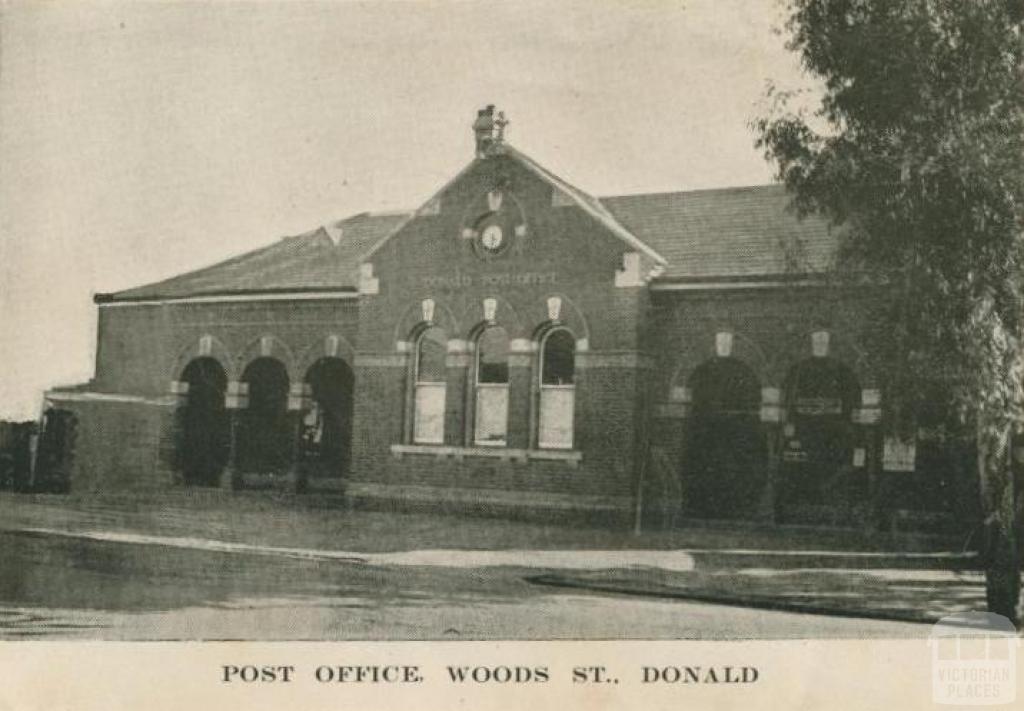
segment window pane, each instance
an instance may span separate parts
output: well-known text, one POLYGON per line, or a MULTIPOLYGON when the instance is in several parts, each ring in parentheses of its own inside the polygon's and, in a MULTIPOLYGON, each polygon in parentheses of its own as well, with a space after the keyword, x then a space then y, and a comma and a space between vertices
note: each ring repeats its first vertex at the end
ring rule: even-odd
POLYGON ((568 385, 574 383, 574 362, 575 340, 569 331, 562 329, 552 332, 545 340, 542 365, 542 384, 549 385, 568 385))
POLYGON ((417 384, 415 396, 414 431, 414 441, 418 443, 427 443, 438 444, 443 443, 444 431, 445 399, 445 384, 417 384))
POLYGON ((505 329, 498 327, 486 328, 480 336, 477 343, 478 353, 478 362, 477 383, 499 383, 504 384, 509 382, 508 358, 509 340, 505 329))
POLYGON ((562 388, 542 388, 540 394, 539 445, 544 448, 555 448, 570 449, 573 445, 573 431, 574 389, 570 387, 562 388))
POLYGON ((482 385, 477 388, 475 421, 475 440, 477 444, 505 444, 508 418, 508 386, 482 385))
POLYGON ((445 361, 447 346, 447 341, 444 331, 439 328, 433 327, 426 330, 419 338, 417 349, 417 382, 443 383, 446 379, 446 370, 445 361))

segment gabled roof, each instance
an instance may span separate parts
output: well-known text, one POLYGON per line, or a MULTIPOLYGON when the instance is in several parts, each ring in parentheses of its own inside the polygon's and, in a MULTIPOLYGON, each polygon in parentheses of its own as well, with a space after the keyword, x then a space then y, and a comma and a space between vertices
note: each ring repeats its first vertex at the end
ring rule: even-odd
MULTIPOLYGON (((780 278, 792 273, 792 251, 787 259, 786 245, 797 244, 797 272, 818 273, 830 269, 836 246, 835 234, 822 219, 813 216, 800 220, 788 210, 789 199, 783 186, 775 185, 592 198, 554 176, 549 176, 577 205, 613 229, 625 231, 621 237, 639 250, 645 247, 665 260, 665 268, 658 281, 727 281, 753 277, 780 278)), ((156 283, 96 298, 100 300, 124 301, 244 293, 356 290, 359 262, 417 213, 397 212, 383 214, 362 213, 214 265, 156 283)), ((544 170, 530 161, 530 170, 544 170)))
POLYGON ((331 290, 350 291, 355 288, 360 257, 381 235, 406 218, 406 212, 381 214, 364 213, 317 228, 304 234, 284 238, 274 243, 211 266, 147 285, 118 292, 106 298, 112 300, 135 300, 255 292, 331 290))
POLYGON ((837 245, 835 233, 824 219, 813 215, 800 220, 789 208, 790 198, 782 184, 759 186, 605 197, 600 200, 631 232, 663 254, 669 262, 661 280, 696 280, 752 277, 779 277, 793 273, 820 273, 831 269, 837 245))
POLYGON ((617 220, 614 215, 607 210, 600 200, 577 188, 544 168, 527 156, 506 143, 504 153, 514 158, 555 189, 561 192, 610 231, 635 249, 645 253, 659 265, 666 265, 667 261, 658 251, 632 233, 617 220))
MULTIPOLYGON (((545 168, 525 154, 505 142, 495 149, 495 154, 506 156, 517 162, 567 198, 570 204, 575 204, 635 250, 641 251, 658 264, 664 266, 667 262, 663 257, 624 227, 601 203, 601 201, 569 183, 545 168)), ((364 255, 364 259, 368 259, 410 220, 421 211, 440 197, 447 189, 475 166, 479 161, 488 159, 479 157, 475 159, 433 195, 417 210, 411 213, 380 240, 364 255)))

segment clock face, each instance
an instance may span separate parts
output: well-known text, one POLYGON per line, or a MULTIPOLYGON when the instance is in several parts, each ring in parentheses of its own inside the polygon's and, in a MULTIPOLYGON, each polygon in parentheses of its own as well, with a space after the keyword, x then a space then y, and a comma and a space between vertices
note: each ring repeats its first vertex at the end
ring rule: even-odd
POLYGON ((486 227, 483 231, 480 237, 481 246, 492 252, 496 252, 500 250, 504 243, 505 239, 502 228, 498 224, 493 224, 486 227))
POLYGON ((521 252, 527 231, 526 221, 521 207, 515 198, 500 188, 496 188, 480 195, 468 208, 461 225, 459 234, 461 239, 469 243, 477 257, 487 260, 500 258, 513 251, 521 252))

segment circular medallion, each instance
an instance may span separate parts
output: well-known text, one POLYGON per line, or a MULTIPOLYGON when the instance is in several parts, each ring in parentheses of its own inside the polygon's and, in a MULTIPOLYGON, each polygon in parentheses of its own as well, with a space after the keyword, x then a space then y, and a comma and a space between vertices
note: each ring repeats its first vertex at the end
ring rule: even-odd
POLYGON ((483 217, 475 226, 473 230, 473 246, 478 255, 484 258, 494 258, 505 254, 511 245, 514 232, 506 217, 499 214, 491 214, 483 217))
POLYGON ((480 242, 482 247, 487 250, 495 253, 500 251, 504 243, 505 239, 501 226, 497 224, 491 224, 484 229, 480 237, 480 242))
POLYGON ((510 252, 521 250, 527 231, 525 217, 518 201, 504 188, 496 187, 476 197, 468 207, 461 223, 460 234, 461 238, 469 242, 477 256, 486 259, 498 258, 510 252))

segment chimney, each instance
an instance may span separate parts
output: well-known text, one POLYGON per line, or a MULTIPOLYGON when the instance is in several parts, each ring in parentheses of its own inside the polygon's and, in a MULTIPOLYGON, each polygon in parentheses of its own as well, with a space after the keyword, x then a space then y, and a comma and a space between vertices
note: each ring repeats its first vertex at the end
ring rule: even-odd
POLYGON ((494 105, 490 105, 478 111, 478 114, 472 126, 475 135, 476 151, 477 158, 485 158, 489 153, 494 139, 493 135, 494 131, 494 105))

